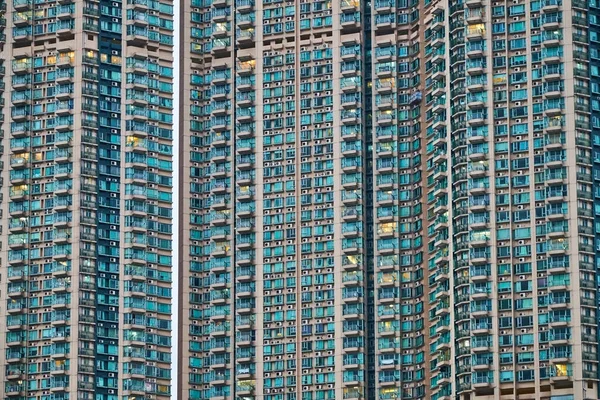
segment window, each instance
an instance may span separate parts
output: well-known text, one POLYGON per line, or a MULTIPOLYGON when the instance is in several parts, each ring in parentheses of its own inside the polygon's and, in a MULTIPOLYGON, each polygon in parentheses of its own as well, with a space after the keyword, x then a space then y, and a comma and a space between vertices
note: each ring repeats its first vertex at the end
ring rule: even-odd
POLYGON ((509 16, 524 15, 525 13, 525 5, 523 4, 519 5, 514 5, 510 7, 509 8, 509 16))

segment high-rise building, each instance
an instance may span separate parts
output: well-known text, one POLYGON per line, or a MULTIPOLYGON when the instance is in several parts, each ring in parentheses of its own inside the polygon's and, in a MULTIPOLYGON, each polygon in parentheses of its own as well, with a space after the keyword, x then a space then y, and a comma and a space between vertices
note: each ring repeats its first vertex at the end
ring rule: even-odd
POLYGON ((569 400, 598 398, 597 244, 596 239, 600 168, 600 105, 599 3, 595 0, 452 0, 446 1, 386 0, 359 1, 185 0, 182 7, 181 140, 180 310, 179 398, 228 400, 513 399, 569 400))
POLYGON ((0 3, 2 79, 0 83, 1 160, 0 309, 0 399, 77 400, 169 399, 171 389, 171 321, 172 225, 173 9, 173 0, 4 0, 0 3))

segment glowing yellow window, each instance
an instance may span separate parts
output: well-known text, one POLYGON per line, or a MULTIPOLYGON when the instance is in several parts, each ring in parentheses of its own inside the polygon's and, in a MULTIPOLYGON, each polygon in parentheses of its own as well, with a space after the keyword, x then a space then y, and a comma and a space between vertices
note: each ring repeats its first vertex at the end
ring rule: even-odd
POLYGON ((350 264, 357 264, 359 260, 357 256, 350 255, 346 257, 348 258, 347 259, 350 264))
POLYGON ((128 136, 126 140, 126 145, 130 147, 134 147, 144 144, 143 139, 133 136, 128 136))
POLYGON ((24 164, 28 161, 29 157, 29 153, 25 153, 21 154, 15 155, 11 157, 12 163, 14 165, 20 165, 24 164))
POLYGON ((157 392, 160 393, 169 393, 170 391, 170 386, 162 385, 157 385, 157 392))
POLYGON ((381 330, 384 331, 389 331, 394 329, 394 325, 392 321, 386 321, 381 323, 381 330))
POLYGON ((485 24, 476 24, 472 25, 469 25, 468 28, 468 34, 485 34, 485 24))
POLYGON ((243 68, 254 68, 256 63, 256 61, 254 60, 247 60, 249 61, 240 62, 240 66, 243 68))
POLYGON ((237 385, 238 389, 243 390, 251 390, 255 388, 256 382, 255 380, 244 380, 242 381, 238 381, 236 385, 237 385))
POLYGON ((395 81, 391 78, 387 78, 385 79, 381 79, 380 82, 382 87, 394 87, 395 85, 394 86, 395 81))
POLYGON ((380 388, 380 393, 385 396, 389 396, 391 397, 395 396, 398 392, 398 389, 394 388, 382 388, 381 390, 380 388))
POLYGON ((379 231, 379 233, 392 233, 396 231, 397 229, 397 223, 395 222, 392 222, 388 223, 380 224, 379 231))
POLYGON ((555 366, 556 376, 569 376, 569 365, 565 364, 556 364, 555 366))
POLYGON ((495 84, 501 84, 506 83, 506 76, 504 75, 496 75, 495 77, 494 75, 493 82, 495 84))

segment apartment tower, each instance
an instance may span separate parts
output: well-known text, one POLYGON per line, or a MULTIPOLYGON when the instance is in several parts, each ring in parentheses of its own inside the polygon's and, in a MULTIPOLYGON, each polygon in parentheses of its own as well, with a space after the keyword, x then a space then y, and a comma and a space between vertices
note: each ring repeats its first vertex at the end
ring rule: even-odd
POLYGON ((171 391, 171 312, 172 234, 173 2, 169 0, 7 0, 1 2, 0 156, 1 269, 0 280, 0 399, 79 400, 168 399, 171 391))
POLYGON ((179 398, 230 400, 520 399, 565 400, 598 399, 597 278, 596 207, 600 207, 600 119, 592 114, 600 109, 599 28, 600 3, 595 0, 451 0, 447 1, 385 0, 359 1, 185 0, 182 7, 181 142, 180 179, 181 185, 179 359, 179 398))

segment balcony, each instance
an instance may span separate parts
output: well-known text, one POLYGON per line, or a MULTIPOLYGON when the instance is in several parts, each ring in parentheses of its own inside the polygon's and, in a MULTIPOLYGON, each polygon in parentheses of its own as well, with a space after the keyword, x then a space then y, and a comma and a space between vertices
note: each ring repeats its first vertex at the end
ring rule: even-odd
POLYGON ((481 126, 485 124, 487 119, 484 114, 473 114, 471 119, 467 121, 470 126, 475 127, 481 126))
POLYGON ((227 54, 230 50, 230 43, 228 38, 224 39, 214 38, 212 41, 211 54, 216 55, 222 55, 220 56, 227 54))
POLYGON ((30 107, 20 107, 16 108, 16 107, 11 110, 11 117, 12 119, 15 123, 22 122, 28 119, 31 114, 30 113, 30 107))
POLYGON ((70 285, 66 280, 62 279, 63 280, 56 280, 51 290, 55 293, 60 293, 69 292, 70 290, 70 285))
MULTIPOLYGON (((474 163, 469 163, 468 166, 468 173, 470 178, 476 179, 481 178, 487 175, 489 171, 489 170, 488 166, 486 162, 478 162, 474 163)), ((476 187, 471 188, 476 190, 474 191, 478 191, 476 187)))
POLYGON ((137 46, 140 47, 146 45, 148 42, 148 38, 149 32, 148 28, 134 25, 127 25, 127 34, 126 39, 129 45, 137 46))
MULTIPOLYGON (((133 20, 135 26, 141 27, 143 28, 148 26, 149 22, 148 17, 146 13, 138 12, 134 11, 131 15, 130 21, 131 20, 133 20)), ((97 10, 92 10, 93 13, 97 10)))
MULTIPOLYGON (((548 324, 549 322, 550 327, 555 328, 567 327, 569 325, 570 321, 570 317, 568 318, 564 318, 557 317, 553 318, 549 318, 548 324)), ((594 323, 595 325, 595 321, 594 319, 594 323)))
MULTIPOLYGON (((397 24, 399 18, 397 17, 395 12, 389 12, 387 13, 383 11, 389 3, 384 5, 383 9, 381 8, 379 12, 376 12, 375 19, 374 23, 376 31, 381 32, 386 32, 396 28, 397 24)), ((381 0, 380 3, 384 3, 381 0)))
MULTIPOLYGON (((360 54, 360 47, 356 47, 352 46, 354 47, 342 47, 341 50, 341 58, 346 61, 352 60, 356 60, 360 54)), ((355 45, 354 41, 350 44, 355 45)))
POLYGON ((466 34, 467 40, 480 40, 484 38, 486 32, 484 28, 475 27, 471 27, 469 26, 468 25, 466 34))
POLYGON ((344 205, 354 205, 358 203, 361 198, 361 195, 356 191, 344 191, 342 195, 342 201, 344 205))
POLYGON ((550 31, 546 31, 543 33, 542 40, 542 45, 547 48, 550 47, 556 47, 560 45, 563 38, 562 34, 550 31))
MULTIPOLYGON (((450 312, 450 308, 449 303, 443 302, 442 303, 441 302, 436 310, 436 316, 441 316, 448 315, 450 312)), ((442 328, 442 329, 447 330, 446 328, 442 328)), ((443 277, 445 275, 439 275, 443 277)), ((444 279, 439 279, 442 280, 444 279)), ((439 333, 441 332, 436 332, 439 333)))
POLYGON ((237 104, 239 107, 244 108, 253 106, 256 98, 252 92, 247 92, 245 93, 240 93, 236 96, 237 104))
POLYGON ((547 101, 546 107, 544 110, 544 114, 551 118, 554 117, 561 115, 563 111, 560 104, 550 103, 547 101))
POLYGON ((143 382, 141 384, 133 385, 135 384, 130 384, 125 386, 123 390, 123 395, 128 398, 138 398, 138 396, 143 396, 146 394, 146 390, 144 385, 143 382))
POLYGON ((441 67, 436 67, 431 71, 432 73, 431 79, 435 81, 444 81, 447 75, 445 68, 441 67))
POLYGON ((354 173, 358 172, 361 166, 361 165, 360 161, 357 161, 356 158, 350 158, 348 159, 344 158, 343 160, 342 158, 342 163, 341 167, 344 173, 354 173))
POLYGON ((237 32, 236 39, 236 43, 241 47, 249 47, 253 45, 254 41, 254 30, 255 29, 252 28, 248 29, 238 29, 237 32))
POLYGON ((16 30, 13 33, 13 42, 21 46, 26 44, 31 43, 33 37, 31 32, 31 28, 24 28, 16 30))
MULTIPOLYGON (((544 144, 547 150, 560 150, 566 143, 566 138, 563 134, 560 134, 556 135, 546 135, 544 144)), ((561 93, 559 90, 558 92, 557 92, 560 97, 561 93)), ((548 93, 557 93, 553 91, 548 93)))
POLYGON ((350 271, 357 270, 362 265, 361 260, 362 262, 362 258, 359 256, 344 256, 343 259, 342 266, 345 271, 350 271))
MULTIPOLYGON (((23 381, 24 376, 23 369, 24 369, 22 365, 7 365, 6 370, 6 379, 10 381, 17 380, 23 381)), ((10 352, 7 355, 7 360, 10 359, 9 357, 18 357, 18 361, 14 362, 8 360, 8 364, 14 364, 21 361, 21 354, 18 352, 10 352)))
POLYGON ((569 307, 570 305, 570 299, 566 297, 562 296, 563 297, 553 297, 547 306, 551 309, 565 309, 569 307))
POLYGON ((342 107, 345 109, 356 109, 360 107, 360 96, 352 94, 348 94, 350 95, 342 95, 341 102, 342 107))
POLYGON ((472 264, 475 265, 482 265, 487 263, 491 254, 484 252, 475 252, 470 254, 470 259, 472 264))
POLYGON ((543 0, 541 6, 541 11, 544 13, 553 13, 557 12, 562 5, 562 1, 560 0, 543 0))
POLYGON ((241 13, 247 13, 252 11, 254 7, 254 0, 236 0, 235 5, 236 3, 236 10, 241 13))
POLYGON ((360 118, 361 116, 359 112, 352 110, 343 110, 341 114, 341 121, 343 125, 355 125, 360 123, 360 118))
POLYGON ((469 79, 467 82, 467 92, 472 93, 476 93, 483 92, 486 88, 486 77, 482 75, 482 79, 469 79))
POLYGON ((433 55, 431 59, 431 63, 435 65, 439 65, 443 63, 445 60, 445 54, 442 52, 436 51, 433 55))
POLYGON ((546 15, 542 16, 542 22, 541 20, 542 28, 543 30, 548 31, 556 31, 559 29, 563 19, 557 16, 559 14, 554 14, 549 16, 546 15))
POLYGON ((63 7, 62 11, 62 15, 59 16, 56 25, 56 32, 57 36, 62 37, 67 37, 73 34, 74 29, 75 25, 75 20, 73 19, 71 14, 66 12, 63 7))
MULTIPOLYGON (((11 102, 13 106, 21 106, 26 104, 30 102, 30 96, 28 92, 24 91, 19 91, 17 92, 13 92, 11 96, 11 102)), ((14 134, 14 129, 13 131, 13 136, 14 134)))
POLYGON ((558 275, 563 274, 568 272, 568 263, 569 262, 564 259, 560 259, 556 260, 552 260, 548 261, 547 270, 548 274, 551 275, 558 275))
POLYGON ((360 82, 360 78, 350 77, 352 78, 342 78, 341 84, 341 88, 344 93, 356 93, 359 89, 360 82))
POLYGON ((360 11, 360 1, 358 0, 341 0, 341 10, 345 13, 360 11))
POLYGON ((237 137, 242 138, 249 138, 253 137, 254 130, 253 129, 251 124, 239 124, 241 125, 236 125, 236 133, 237 137))
POLYGON ((446 94, 446 87, 444 82, 438 81, 432 86, 432 90, 431 95, 434 97, 438 98, 446 94))
POLYGON ((393 75, 396 71, 396 66, 392 63, 378 63, 375 68, 375 72, 376 72, 378 78, 389 78, 393 76, 393 75))
POLYGON ((570 289, 570 281, 567 279, 562 279, 560 278, 562 277, 553 275, 549 277, 548 290, 551 292, 564 292, 570 289), (552 279, 554 278, 559 278, 557 279, 552 279))
POLYGON ((10 199, 14 200, 16 201, 25 199, 25 197, 29 195, 29 190, 28 190, 26 185, 22 185, 24 186, 12 187, 10 190, 9 195, 10 199))
POLYGON ((26 313, 26 306, 24 302, 20 300, 13 300, 8 302, 7 306, 7 310, 9 314, 21 314, 26 313))
POLYGON ((359 29, 361 24, 361 12, 356 12, 354 13, 342 13, 340 16, 340 23, 343 33, 347 33, 355 31, 359 29))
POLYGON ((486 107, 486 104, 483 98, 479 97, 468 97, 467 104, 467 108, 471 110, 480 110, 486 107))
POLYGON ((254 110, 250 109, 243 108, 239 108, 237 111, 237 115, 236 115, 238 123, 247 124, 253 122, 255 117, 254 110))
POLYGON ((249 77, 241 77, 243 78, 238 78, 236 82, 236 87, 238 91, 245 92, 249 92, 254 90, 254 79, 253 79, 249 77))
POLYGON ((471 59, 479 59, 484 57, 484 48, 481 46, 468 46, 467 49, 467 57, 471 59))
MULTIPOLYGON (((562 55, 561 54, 553 53, 545 56, 542 60, 543 64, 547 67, 557 65, 561 62, 562 58, 561 59, 562 55)), ((546 79, 553 79, 555 75, 548 75, 547 77, 545 76, 546 79)))
POLYGON ((23 396, 25 392, 23 391, 25 390, 24 385, 18 385, 6 384, 5 389, 5 395, 10 397, 15 396, 23 396))
POLYGON ((437 34, 435 34, 431 39, 431 46, 434 48, 439 48, 445 44, 446 42, 446 40, 445 35, 437 34))

